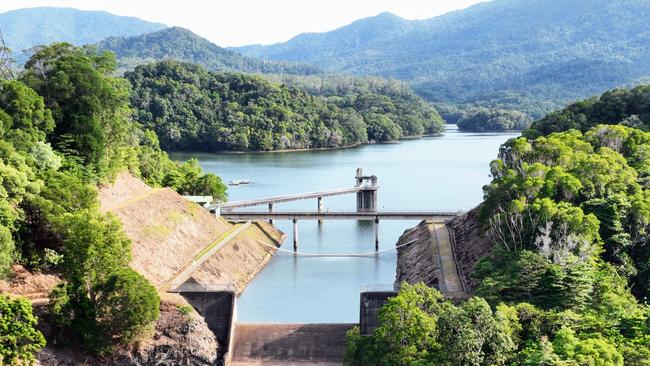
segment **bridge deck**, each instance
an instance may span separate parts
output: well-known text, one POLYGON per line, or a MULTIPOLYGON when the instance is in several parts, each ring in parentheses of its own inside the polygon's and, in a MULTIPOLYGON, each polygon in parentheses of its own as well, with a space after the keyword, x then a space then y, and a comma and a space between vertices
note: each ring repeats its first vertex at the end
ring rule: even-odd
POLYGON ((386 211, 384 212, 324 212, 320 213, 316 212, 222 212, 221 216, 228 220, 238 221, 243 220, 345 220, 410 220, 423 220, 428 219, 437 222, 445 222, 459 215, 459 212, 420 212, 398 211, 386 211))
POLYGON ((361 190, 371 190, 374 188, 358 187, 353 187, 349 188, 344 188, 329 190, 296 194, 284 195, 258 199, 237 201, 229 202, 217 205, 212 205, 207 208, 214 210, 219 207, 222 209, 229 209, 241 207, 249 207, 263 205, 273 203, 277 203, 308 199, 323 197, 342 195, 357 193, 361 190))

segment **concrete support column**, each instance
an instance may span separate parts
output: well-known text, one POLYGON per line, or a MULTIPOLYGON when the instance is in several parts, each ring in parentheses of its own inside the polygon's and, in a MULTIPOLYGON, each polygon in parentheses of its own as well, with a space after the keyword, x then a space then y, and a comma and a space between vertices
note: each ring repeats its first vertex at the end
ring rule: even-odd
MULTIPOLYGON (((318 204, 318 213, 323 213, 323 197, 319 197, 317 198, 318 204)), ((318 224, 321 225, 322 225, 323 221, 322 219, 318 219, 318 224)))
POLYGON ((379 249, 379 220, 377 216, 374 221, 374 225, 375 241, 375 251, 377 252, 379 249))
POLYGON ((294 218, 293 221, 293 246, 294 252, 297 252, 298 248, 298 223, 297 219, 294 218))
MULTIPOLYGON (((269 203, 268 206, 268 212, 270 213, 274 212, 274 203, 269 203)), ((269 223, 272 224, 273 224, 273 220, 271 219, 269 219, 269 223)))

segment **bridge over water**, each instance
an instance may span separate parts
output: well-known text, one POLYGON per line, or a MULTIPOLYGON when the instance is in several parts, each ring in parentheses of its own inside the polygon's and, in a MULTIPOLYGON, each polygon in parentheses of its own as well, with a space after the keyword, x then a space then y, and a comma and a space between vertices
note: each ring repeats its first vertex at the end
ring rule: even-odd
POLYGON ((428 220, 438 223, 444 223, 462 213, 459 212, 431 211, 377 211, 378 180, 376 176, 366 176, 360 167, 356 172, 356 184, 352 187, 296 194, 284 195, 265 198, 230 202, 207 206, 208 209, 230 221, 267 220, 271 223, 275 220, 291 220, 293 224, 293 242, 294 252, 298 251, 298 220, 318 220, 320 225, 325 220, 365 220, 374 222, 375 244, 375 250, 379 251, 379 220, 428 220), (324 211, 323 206, 323 197, 345 195, 355 193, 357 200, 356 211, 347 212, 343 211, 336 212, 324 211), (307 199, 317 199, 317 212, 302 211, 275 212, 274 204, 307 199), (263 205, 268 205, 268 212, 252 211, 233 211, 238 208, 253 207, 263 205))

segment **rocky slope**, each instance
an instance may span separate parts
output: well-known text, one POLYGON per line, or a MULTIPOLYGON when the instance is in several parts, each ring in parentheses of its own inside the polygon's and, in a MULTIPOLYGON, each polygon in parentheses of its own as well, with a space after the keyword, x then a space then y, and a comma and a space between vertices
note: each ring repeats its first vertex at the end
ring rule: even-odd
MULTIPOLYGON (((186 307, 187 303, 177 295, 166 295, 160 307, 160 316, 156 323, 152 337, 125 348, 119 349, 113 353, 104 357, 93 357, 76 351, 72 348, 60 348, 50 344, 38 354, 38 366, 105 365, 125 366, 130 365, 146 366, 163 365, 213 365, 216 359, 218 346, 216 339, 200 315, 186 307), (182 309, 188 309, 189 313, 185 313, 182 309)), ((40 324, 43 331, 47 338, 48 334, 47 327, 40 324)))
MULTIPOLYGON (((396 245, 400 246, 415 240, 413 243, 398 249, 398 257, 396 281, 396 285, 402 282, 414 283, 423 282, 429 286, 440 289, 443 278, 442 264, 439 257, 436 253, 436 236, 431 223, 423 221, 417 227, 407 230, 401 237, 396 245)), ((476 280, 472 278, 471 274, 479 260, 489 252, 494 245, 482 228, 479 219, 480 205, 464 214, 455 218, 447 223, 451 236, 453 255, 460 280, 467 291, 471 291, 477 284, 476 280)))

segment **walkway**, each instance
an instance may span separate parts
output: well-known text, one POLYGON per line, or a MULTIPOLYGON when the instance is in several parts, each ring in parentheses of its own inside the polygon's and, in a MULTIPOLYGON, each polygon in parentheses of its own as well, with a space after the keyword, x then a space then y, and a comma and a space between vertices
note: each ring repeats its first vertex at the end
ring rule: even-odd
POLYGON ((352 194, 368 188, 357 186, 359 187, 344 188, 306 193, 294 194, 275 196, 266 198, 240 201, 236 201, 213 205, 208 206, 208 209, 213 210, 220 208, 223 210, 228 210, 233 208, 259 206, 262 205, 293 201, 323 197, 342 195, 352 194))
POLYGON ((221 212, 221 216, 228 220, 240 221, 245 220, 311 220, 414 220, 421 220, 425 219, 442 223, 452 219, 460 214, 459 212, 437 212, 395 211, 373 212, 306 212, 299 211, 293 212, 238 212, 221 212))
POLYGON ((441 266, 442 279, 440 287, 441 292, 450 295, 459 293, 463 293, 463 287, 458 273, 452 246, 450 234, 449 230, 445 224, 441 224, 433 223, 433 236, 436 242, 434 246, 430 249, 434 250, 434 255, 439 257, 441 266))
POLYGON ((187 280, 195 270, 197 268, 217 251, 242 232, 250 227, 252 223, 249 221, 241 225, 236 225, 228 231, 224 233, 218 238, 199 252, 199 253, 167 282, 165 289, 173 289, 177 288, 187 280))

